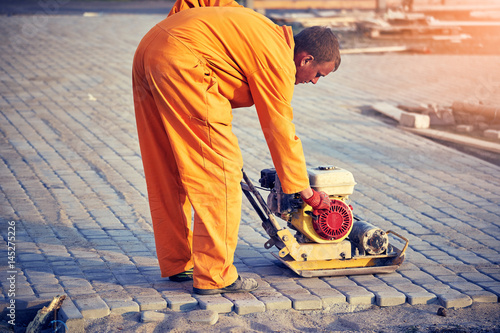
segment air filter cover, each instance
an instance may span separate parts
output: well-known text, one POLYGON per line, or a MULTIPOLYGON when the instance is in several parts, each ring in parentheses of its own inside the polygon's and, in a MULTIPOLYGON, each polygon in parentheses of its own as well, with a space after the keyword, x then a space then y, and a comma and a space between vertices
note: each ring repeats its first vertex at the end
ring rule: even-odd
POLYGON ((335 240, 344 239, 349 233, 353 224, 353 218, 351 210, 345 203, 339 200, 331 200, 331 205, 327 212, 320 214, 318 218, 313 220, 313 226, 315 231, 321 238, 329 240, 335 240))

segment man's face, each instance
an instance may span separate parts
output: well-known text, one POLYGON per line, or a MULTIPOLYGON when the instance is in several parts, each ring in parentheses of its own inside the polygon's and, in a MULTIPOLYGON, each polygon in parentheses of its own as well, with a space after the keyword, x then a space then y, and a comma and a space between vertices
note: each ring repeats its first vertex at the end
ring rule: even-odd
POLYGON ((332 72, 335 68, 335 61, 328 62, 324 62, 319 64, 315 61, 307 58, 296 62, 296 79, 295 84, 304 83, 311 83, 316 84, 320 77, 325 76, 332 72))

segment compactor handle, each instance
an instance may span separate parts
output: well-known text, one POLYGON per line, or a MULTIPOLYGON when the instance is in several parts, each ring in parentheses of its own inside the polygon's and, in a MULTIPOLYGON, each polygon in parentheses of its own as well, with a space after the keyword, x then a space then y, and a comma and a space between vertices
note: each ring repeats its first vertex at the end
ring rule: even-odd
POLYGON ((260 194, 254 186, 244 171, 242 169, 243 178, 244 182, 241 182, 241 186, 244 193, 249 200, 252 205, 257 212, 264 224, 264 228, 268 234, 272 237, 277 234, 276 232, 282 229, 278 223, 273 216, 271 211, 264 200, 260 194), (257 200, 255 202, 254 196, 257 200))
POLYGON ((404 259, 404 254, 409 244, 409 240, 406 238, 395 232, 391 230, 386 231, 387 234, 392 234, 396 236, 405 241, 405 244, 403 248, 399 254, 393 261, 394 264, 398 265, 402 263, 404 259))

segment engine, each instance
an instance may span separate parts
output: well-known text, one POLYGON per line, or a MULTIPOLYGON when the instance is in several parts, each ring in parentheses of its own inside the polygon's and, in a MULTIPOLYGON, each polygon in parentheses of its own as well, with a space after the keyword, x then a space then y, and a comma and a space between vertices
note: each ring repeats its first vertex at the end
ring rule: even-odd
POLYGON ((272 213, 288 223, 288 227, 297 231, 295 237, 299 243, 339 243, 348 237, 356 254, 367 255, 373 255, 385 253, 388 247, 388 237, 383 231, 366 222, 358 221, 353 217, 352 208, 348 203, 349 197, 354 191, 355 182, 352 173, 344 169, 332 166, 321 166, 308 169, 309 182, 312 188, 317 191, 322 191, 328 194, 331 200, 331 206, 327 211, 316 217, 312 212, 312 208, 302 201, 299 193, 287 194, 282 191, 281 185, 275 169, 265 169, 261 171, 260 186, 271 190, 267 200, 267 204, 272 213))
POLYGON ((262 187, 269 188, 271 191, 267 199, 267 205, 275 215, 288 222, 289 227, 298 231, 296 237, 299 242, 333 243, 341 241, 347 237, 352 228, 353 222, 352 208, 346 204, 349 195, 353 193, 355 182, 352 173, 341 168, 330 166, 321 166, 316 168, 308 169, 309 180, 312 188, 317 191, 322 191, 328 194, 331 200, 331 206, 327 211, 318 216, 314 216, 311 207, 304 203, 299 194, 287 194, 283 193, 280 182, 275 169, 266 169, 261 171, 260 183, 262 187))

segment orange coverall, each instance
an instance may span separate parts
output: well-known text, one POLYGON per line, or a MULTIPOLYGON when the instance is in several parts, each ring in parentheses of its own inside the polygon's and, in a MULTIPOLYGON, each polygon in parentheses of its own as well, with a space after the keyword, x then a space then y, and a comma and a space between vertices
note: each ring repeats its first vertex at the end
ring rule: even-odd
POLYGON ((145 173, 158 257, 162 277, 172 276, 194 267, 193 287, 204 289, 222 288, 234 282, 238 275, 233 263, 241 214, 242 191, 240 185, 243 163, 237 139, 232 130, 232 109, 255 104, 261 126, 284 191, 288 193, 300 192, 309 185, 301 142, 295 134, 291 104, 295 81, 294 44, 291 28, 277 26, 265 17, 234 2, 213 0, 205 3, 178 1, 169 16, 150 30, 138 46, 133 62, 133 89, 139 140, 145 173), (192 225, 192 209, 194 213, 194 221, 192 225), (209 7, 216 5, 227 7, 209 7))

